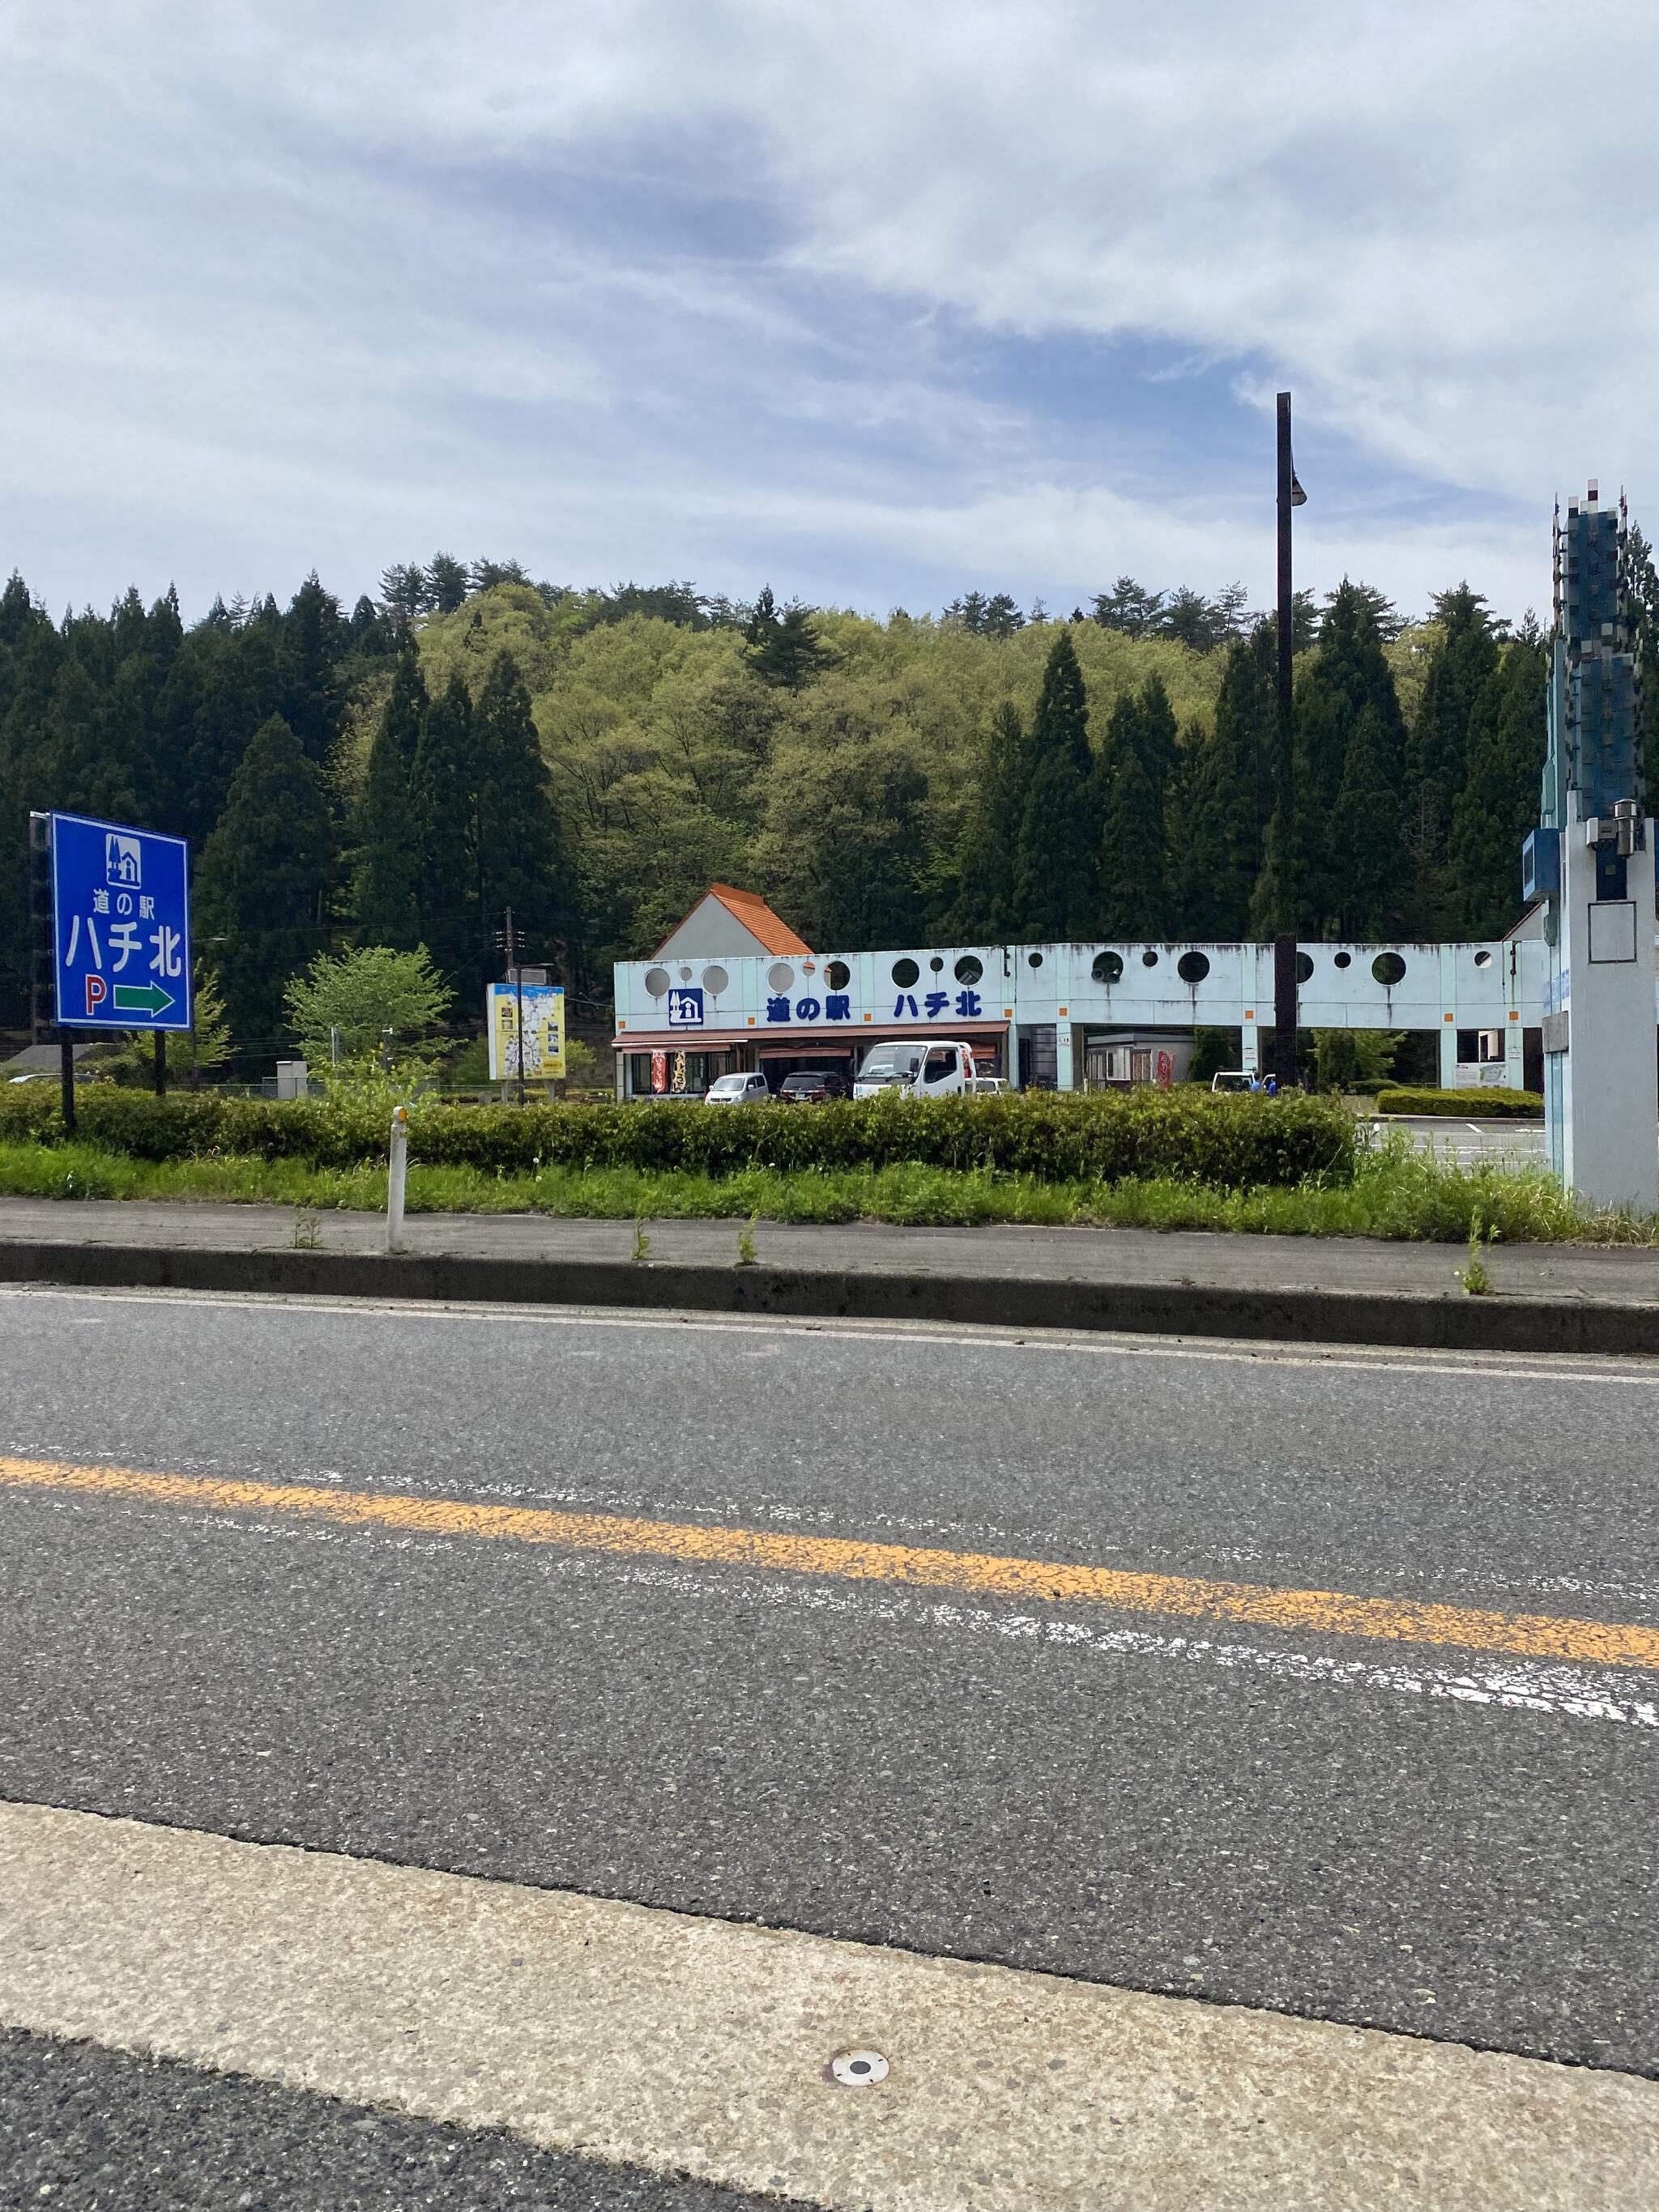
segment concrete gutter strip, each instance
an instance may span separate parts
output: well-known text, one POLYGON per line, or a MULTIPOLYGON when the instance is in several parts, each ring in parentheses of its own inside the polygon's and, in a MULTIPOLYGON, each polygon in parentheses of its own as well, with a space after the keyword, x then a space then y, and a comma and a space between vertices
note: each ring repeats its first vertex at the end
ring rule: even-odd
POLYGON ((507 2127, 545 2148, 858 2212, 1359 2212, 1407 2203, 1422 2212, 1648 2212, 1659 2196, 1659 2086, 1644 2080, 1384 2033, 486 1881, 37 1806, 0 1805, 0 2021, 469 2127, 507 2127), (891 2069, 874 2087, 839 2087, 830 2062, 851 2048, 875 2049, 891 2069))
POLYGON ((1659 1301, 1328 1289, 957 1274, 935 1270, 822 1268, 416 1253, 394 1256, 363 1252, 72 1243, 15 1237, 0 1242, 0 1280, 82 1288, 151 1288, 228 1293, 636 1308, 757 1316, 979 1324, 1009 1328, 1090 1330, 1464 1351, 1659 1357, 1659 1301))

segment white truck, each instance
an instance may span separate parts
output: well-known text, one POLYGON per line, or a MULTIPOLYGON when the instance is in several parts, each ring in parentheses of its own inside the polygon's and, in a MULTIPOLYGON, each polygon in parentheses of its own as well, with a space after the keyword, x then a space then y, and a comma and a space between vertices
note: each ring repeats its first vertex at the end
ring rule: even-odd
POLYGON ((951 1038, 923 1036, 879 1042, 871 1047, 854 1079, 854 1097, 871 1097, 885 1090, 896 1089, 904 1096, 926 1098, 971 1093, 975 1086, 975 1065, 972 1049, 967 1043, 951 1038))

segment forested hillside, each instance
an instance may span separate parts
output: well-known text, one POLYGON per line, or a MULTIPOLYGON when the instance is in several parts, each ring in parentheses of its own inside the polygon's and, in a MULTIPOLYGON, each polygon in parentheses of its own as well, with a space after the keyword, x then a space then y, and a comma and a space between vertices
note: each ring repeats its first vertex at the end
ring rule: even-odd
POLYGON ((1241 594, 1150 593, 1127 578, 1062 623, 1000 594, 967 593, 942 616, 875 620, 845 612, 705 600, 688 584, 580 592, 534 584, 514 565, 438 559, 388 570, 380 598, 346 611, 313 575, 289 604, 219 605, 187 629, 173 596, 52 620, 15 575, 0 597, 0 1021, 21 1023, 27 1006, 26 811, 51 806, 130 820, 189 836, 196 859, 198 952, 220 976, 238 1042, 254 1051, 280 1042, 283 982, 326 945, 425 943, 470 1007, 502 958, 493 937, 511 902, 532 956, 551 957, 576 990, 602 998, 612 958, 644 955, 714 877, 761 888, 811 942, 842 950, 939 938, 1237 937, 1291 924, 1304 933, 1422 936, 1500 932, 1518 912, 1518 842, 1534 816, 1542 753, 1544 646, 1532 623, 1511 635, 1467 586, 1443 593, 1425 623, 1404 625, 1379 594, 1355 584, 1297 610, 1296 815, 1275 808, 1272 628, 1249 617, 1241 594))

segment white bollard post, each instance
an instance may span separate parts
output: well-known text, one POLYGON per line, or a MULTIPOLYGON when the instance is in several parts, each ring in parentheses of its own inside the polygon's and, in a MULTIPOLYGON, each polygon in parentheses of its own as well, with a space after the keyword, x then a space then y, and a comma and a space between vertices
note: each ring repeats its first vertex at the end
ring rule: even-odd
POLYGON ((402 1250, 407 1163, 407 1109, 401 1105, 394 1109, 391 1127, 386 1249, 390 1255, 402 1250))

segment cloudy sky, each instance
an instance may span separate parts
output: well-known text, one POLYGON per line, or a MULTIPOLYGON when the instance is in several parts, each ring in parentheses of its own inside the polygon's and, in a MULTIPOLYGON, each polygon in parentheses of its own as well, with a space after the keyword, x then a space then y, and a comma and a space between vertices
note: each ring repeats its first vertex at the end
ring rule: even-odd
POLYGON ((1465 574, 1506 613, 1547 604, 1549 505, 1594 473, 1659 532, 1659 7, 1537 0, 396 0, 0 2, 0 556, 55 608, 177 581, 188 615, 220 592, 290 591, 310 567, 349 599, 393 560, 489 553, 569 583, 690 577, 705 589, 918 611, 974 585, 1066 610, 1125 570, 1152 584, 1272 589, 1273 391, 1296 392, 1302 580, 1364 575, 1412 608, 1465 574))

